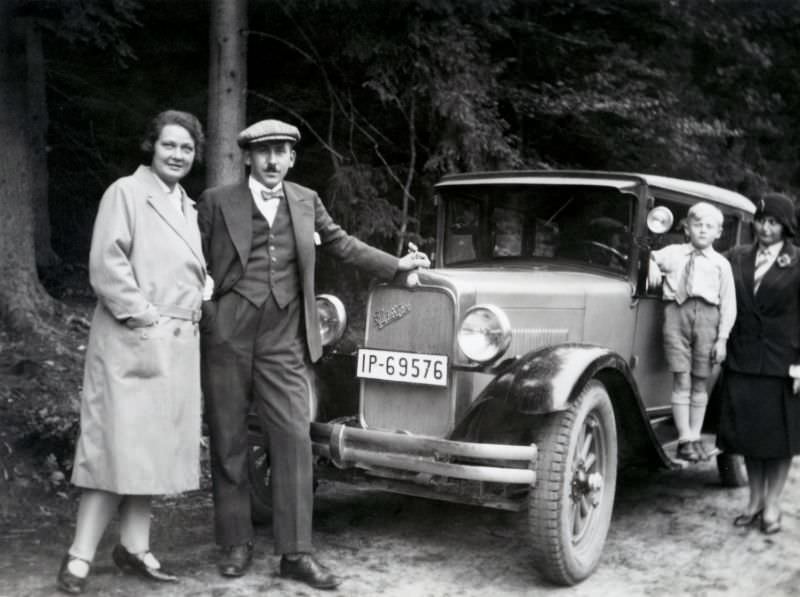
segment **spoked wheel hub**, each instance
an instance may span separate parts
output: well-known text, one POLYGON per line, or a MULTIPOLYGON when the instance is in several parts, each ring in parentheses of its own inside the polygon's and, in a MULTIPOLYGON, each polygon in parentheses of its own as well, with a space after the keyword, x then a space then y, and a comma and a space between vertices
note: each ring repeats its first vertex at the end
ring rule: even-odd
POLYGON ((573 473, 570 498, 572 502, 570 516, 572 527, 572 536, 573 542, 579 543, 591 525, 593 515, 601 502, 602 492, 604 484, 603 479, 604 462, 602 448, 603 439, 599 423, 595 413, 590 413, 584 421, 577 442, 572 464, 573 473))

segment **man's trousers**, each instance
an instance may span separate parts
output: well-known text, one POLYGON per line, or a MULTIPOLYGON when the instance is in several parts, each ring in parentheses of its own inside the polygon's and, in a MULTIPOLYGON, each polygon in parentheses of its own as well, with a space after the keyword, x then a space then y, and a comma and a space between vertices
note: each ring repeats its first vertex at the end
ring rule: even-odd
POLYGON ((310 552, 313 503, 313 478, 311 445, 309 433, 310 404, 309 365, 303 324, 302 297, 296 297, 284 310, 278 307, 271 295, 262 307, 257 307, 235 292, 229 292, 215 301, 215 307, 204 309, 202 348, 202 369, 203 389, 210 436, 211 465, 215 511, 215 534, 218 545, 229 546, 251 542, 253 537, 248 469, 248 414, 254 409, 268 437, 271 478, 275 553, 310 552))

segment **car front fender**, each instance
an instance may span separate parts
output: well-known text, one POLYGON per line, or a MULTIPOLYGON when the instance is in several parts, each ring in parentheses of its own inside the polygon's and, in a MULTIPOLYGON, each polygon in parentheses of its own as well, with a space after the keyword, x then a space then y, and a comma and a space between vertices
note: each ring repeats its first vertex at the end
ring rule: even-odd
POLYGON ((621 356, 603 347, 575 343, 548 347, 528 353, 505 367, 501 367, 493 381, 486 387, 472 404, 452 433, 451 438, 476 440, 478 436, 485 436, 487 429, 513 429, 520 415, 538 415, 565 410, 589 380, 602 371, 612 370, 627 385, 634 400, 639 403, 637 410, 641 410, 641 402, 629 367, 621 356))

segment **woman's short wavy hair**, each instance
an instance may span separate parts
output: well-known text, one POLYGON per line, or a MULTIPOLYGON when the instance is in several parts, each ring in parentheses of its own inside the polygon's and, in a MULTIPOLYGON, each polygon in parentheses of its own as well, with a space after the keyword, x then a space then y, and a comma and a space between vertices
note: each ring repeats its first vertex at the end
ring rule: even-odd
POLYGON ((155 144, 159 137, 164 126, 171 125, 177 125, 183 127, 193 139, 195 144, 195 162, 202 163, 204 154, 205 138, 201 124, 198 118, 189 112, 174 110, 166 110, 155 116, 148 125, 143 139, 140 146, 141 150, 148 160, 152 160, 155 144))

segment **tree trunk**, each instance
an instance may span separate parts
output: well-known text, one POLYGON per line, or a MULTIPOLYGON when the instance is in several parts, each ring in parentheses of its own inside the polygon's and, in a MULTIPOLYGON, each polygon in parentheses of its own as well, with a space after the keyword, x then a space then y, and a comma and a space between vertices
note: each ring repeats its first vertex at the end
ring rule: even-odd
POLYGON ((53 303, 38 281, 35 262, 34 243, 34 216, 32 201, 33 175, 30 149, 31 143, 26 131, 28 120, 26 106, 26 61, 24 29, 13 15, 14 3, 2 1, 0 5, 0 137, 3 141, 3 158, 0 162, 0 325, 16 333, 38 330, 43 323, 42 315, 52 309, 53 303))
POLYGON ((32 179, 32 198, 34 213, 34 234, 36 263, 38 267, 51 267, 59 264, 60 259, 51 246, 51 232, 48 199, 48 167, 47 144, 48 114, 46 95, 46 73, 41 31, 33 18, 25 18, 27 60, 28 122, 31 146, 30 147, 35 175, 32 179))
POLYGON ((208 132, 206 182, 208 187, 240 181, 242 175, 243 163, 241 152, 236 142, 237 135, 245 127, 247 80, 247 0, 212 0, 210 15, 209 96, 207 126, 208 132))

